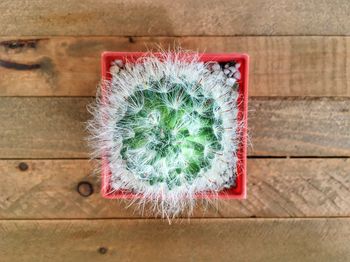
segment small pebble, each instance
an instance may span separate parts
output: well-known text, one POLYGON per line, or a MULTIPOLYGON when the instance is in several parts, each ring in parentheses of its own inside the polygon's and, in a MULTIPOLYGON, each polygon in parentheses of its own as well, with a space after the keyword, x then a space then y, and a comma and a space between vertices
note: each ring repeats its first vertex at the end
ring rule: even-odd
POLYGON ((234 73, 238 70, 234 67, 232 66, 228 68, 232 73, 234 73))
POLYGON ((212 69, 213 71, 217 71, 221 70, 221 68, 219 64, 217 63, 216 63, 212 65, 212 69))
POLYGON ((236 63, 235 66, 236 69, 239 69, 241 65, 240 63, 236 63))
POLYGON ((236 79, 234 78, 229 78, 226 80, 226 84, 229 86, 233 86, 236 82, 236 79))
POLYGON ((115 65, 114 65, 110 67, 110 73, 113 75, 118 74, 120 70, 119 66, 115 65))
POLYGON ((112 62, 112 65, 115 65, 121 68, 124 66, 124 62, 121 60, 116 60, 112 62))
POLYGON ((238 70, 235 74, 234 72, 234 79, 235 77, 238 81, 241 77, 241 75, 239 71, 238 70))
POLYGON ((225 64, 224 68, 227 68, 225 69, 230 68, 228 67, 230 66, 228 62, 227 64, 225 64))
POLYGON ((225 75, 227 75, 231 73, 232 72, 228 69, 224 69, 224 71, 223 71, 225 75))
POLYGON ((230 71, 230 74, 229 72, 228 77, 233 77, 234 73, 235 72, 230 71))
POLYGON ((221 77, 225 76, 224 72, 221 70, 217 71, 214 71, 213 74, 219 76, 217 77, 221 77))

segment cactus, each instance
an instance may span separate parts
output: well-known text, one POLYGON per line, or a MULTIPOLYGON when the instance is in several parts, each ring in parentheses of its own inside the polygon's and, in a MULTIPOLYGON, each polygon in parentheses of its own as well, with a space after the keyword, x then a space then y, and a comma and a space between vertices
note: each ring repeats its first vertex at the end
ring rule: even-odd
POLYGON ((238 124, 236 119, 237 111, 238 84, 233 76, 240 66, 233 62, 226 65, 226 69, 214 62, 202 63, 198 54, 194 53, 163 52, 160 56, 149 54, 132 63, 117 60, 111 68, 112 80, 104 83, 104 95, 97 99, 93 112, 94 117, 89 123, 88 128, 91 133, 90 140, 94 149, 94 156, 99 158, 102 154, 106 157, 111 173, 111 188, 116 191, 125 190, 135 193, 137 197, 132 201, 138 201, 142 211, 145 204, 150 203, 152 210, 164 217, 174 217, 186 210, 191 213, 195 204, 195 195, 204 192, 214 194, 233 185, 235 181, 236 165, 237 160, 236 151, 239 143, 238 124), (228 66, 235 69, 224 73, 228 66))

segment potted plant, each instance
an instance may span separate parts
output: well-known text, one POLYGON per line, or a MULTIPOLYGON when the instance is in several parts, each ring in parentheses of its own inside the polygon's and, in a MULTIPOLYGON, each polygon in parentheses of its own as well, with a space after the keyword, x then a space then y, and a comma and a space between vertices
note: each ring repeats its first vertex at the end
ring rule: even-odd
POLYGON ((156 214, 160 213, 164 217, 172 217, 180 214, 185 210, 191 212, 197 199, 241 199, 246 197, 246 151, 248 80, 248 56, 244 54, 200 54, 192 52, 161 52, 157 53, 103 52, 102 57, 102 83, 93 112, 94 118, 89 122, 89 126, 95 157, 101 157, 102 188, 101 193, 104 198, 113 199, 129 199, 142 205, 150 203, 156 214))

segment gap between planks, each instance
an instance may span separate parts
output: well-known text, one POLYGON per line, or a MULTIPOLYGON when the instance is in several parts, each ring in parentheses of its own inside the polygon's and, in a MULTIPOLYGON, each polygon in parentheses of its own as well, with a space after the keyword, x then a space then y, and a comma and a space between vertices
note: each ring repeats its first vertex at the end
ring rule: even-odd
MULTIPOLYGON (((349 159, 350 157, 350 156, 268 156, 270 155, 263 156, 254 155, 252 156, 247 156, 247 159, 349 159)), ((28 157, 26 158, 0 158, 0 161, 5 160, 20 160, 24 161, 29 160, 86 160, 90 161, 92 159, 88 158, 48 158, 44 157, 40 158, 32 158, 28 157)), ((100 158, 95 158, 98 159, 100 158)))

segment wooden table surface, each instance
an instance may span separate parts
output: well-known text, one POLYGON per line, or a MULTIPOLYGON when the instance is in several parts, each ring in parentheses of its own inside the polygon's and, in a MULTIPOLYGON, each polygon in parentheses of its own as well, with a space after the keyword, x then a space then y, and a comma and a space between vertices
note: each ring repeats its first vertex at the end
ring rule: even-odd
POLYGON ((350 4, 348 0, 320 1, 285 0, 281 1, 203 0, 184 1, 156 0, 99 0, 1 0, 0 6, 0 261, 249 261, 350 261, 350 4), (218 209, 210 208, 203 214, 203 207, 196 208, 193 218, 177 220, 170 226, 165 220, 140 218, 132 209, 126 210, 121 202, 102 199, 99 193, 99 180, 92 173, 92 164, 88 159, 84 124, 90 116, 85 107, 93 100, 100 73, 100 53, 105 50, 122 51, 142 51, 159 46, 180 46, 184 48, 210 52, 247 52, 250 56, 249 129, 251 140, 248 163, 248 199, 240 201, 234 200, 219 201, 218 209), (93 195, 82 197, 88 188, 78 193, 77 186, 82 180, 92 184, 93 195))

